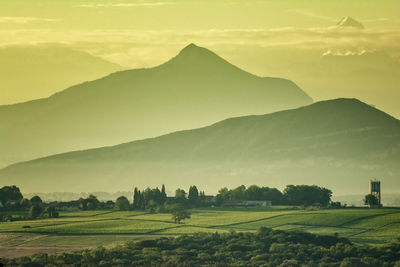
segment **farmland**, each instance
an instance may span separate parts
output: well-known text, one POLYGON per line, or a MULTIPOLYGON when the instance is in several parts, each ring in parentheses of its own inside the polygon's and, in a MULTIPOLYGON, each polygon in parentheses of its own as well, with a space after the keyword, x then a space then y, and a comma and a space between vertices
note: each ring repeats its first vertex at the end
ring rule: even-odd
POLYGON ((181 224, 174 224, 170 214, 157 214, 138 211, 95 211, 61 212, 59 218, 30 220, 0 223, 0 257, 12 257, 32 254, 38 252, 53 252, 75 250, 100 246, 110 247, 131 240, 151 239, 166 236, 174 236, 199 232, 214 232, 243 231, 254 232, 261 227, 285 230, 299 230, 317 234, 330 235, 334 234, 349 238, 352 242, 362 244, 383 244, 400 237, 400 209, 392 208, 375 209, 359 208, 307 210, 299 210, 294 207, 271 207, 269 208, 228 209, 217 208, 197 209, 191 210, 191 218, 186 220, 181 224))

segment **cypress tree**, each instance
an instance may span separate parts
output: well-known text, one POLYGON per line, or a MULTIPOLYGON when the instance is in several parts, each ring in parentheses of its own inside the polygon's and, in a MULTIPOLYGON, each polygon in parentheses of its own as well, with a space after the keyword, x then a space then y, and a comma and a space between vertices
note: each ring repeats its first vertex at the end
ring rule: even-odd
POLYGON ((161 199, 162 203, 165 203, 166 199, 167 201, 167 196, 165 191, 165 187, 163 183, 161 193, 161 199))
POLYGON ((189 201, 190 204, 195 205, 198 203, 199 197, 199 192, 196 186, 190 186, 189 191, 188 197, 189 201))

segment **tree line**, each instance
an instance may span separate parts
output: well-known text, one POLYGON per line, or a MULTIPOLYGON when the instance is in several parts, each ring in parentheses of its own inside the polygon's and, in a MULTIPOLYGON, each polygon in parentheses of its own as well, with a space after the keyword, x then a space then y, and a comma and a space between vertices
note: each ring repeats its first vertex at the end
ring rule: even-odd
POLYGON ((6 213, 0 214, 0 221, 6 221, 37 218, 43 214, 45 214, 49 217, 59 217, 58 211, 54 207, 44 206, 42 199, 38 196, 34 196, 30 199, 24 198, 20 190, 17 186, 13 185, 14 186, 5 186, 0 189, 0 206, 3 210, 7 211, 9 210, 28 211, 27 215, 23 216, 14 217, 6 213))
MULTIPOLYGON (((208 196, 195 185, 190 186, 187 192, 181 188, 176 188, 174 196, 167 196, 166 190, 163 184, 160 190, 158 187, 141 190, 135 187, 131 201, 125 196, 120 196, 115 201, 99 201, 96 196, 91 194, 85 198, 81 198, 76 201, 43 203, 39 196, 35 196, 30 199, 24 198, 17 186, 5 186, 0 189, 0 209, 5 210, 24 210, 28 211, 28 215, 19 219, 36 218, 41 216, 58 217, 58 210, 71 207, 84 210, 108 209, 112 209, 125 211, 130 210, 146 210, 150 212, 158 212, 165 213, 185 209, 202 207, 223 206, 228 202, 253 201, 269 201, 274 205, 316 206, 337 208, 342 206, 340 202, 331 202, 332 191, 326 188, 315 185, 287 185, 283 191, 273 188, 262 186, 252 185, 247 187, 242 185, 232 189, 225 187, 221 188, 216 196, 208 196)), ((364 204, 376 207, 379 201, 372 195, 367 195, 364 200, 364 204)), ((10 220, 9 216, 3 214, 1 220, 10 220)), ((179 218, 184 218, 185 212, 181 212, 179 218)))
POLYGON ((299 205, 308 206, 313 205, 328 206, 331 202, 332 191, 326 188, 313 185, 287 185, 283 192, 282 192, 275 188, 264 187, 260 187, 256 185, 252 185, 246 188, 243 184, 240 186, 230 190, 225 187, 219 190, 219 191, 215 198, 215 202, 217 205, 221 205, 226 201, 254 200, 265 201, 271 201, 275 205, 299 205))
POLYGON ((204 191, 199 191, 195 185, 189 187, 188 193, 183 189, 179 188, 175 190, 175 195, 172 197, 168 197, 165 190, 165 186, 162 184, 161 190, 157 187, 153 189, 149 187, 142 191, 135 187, 133 197, 133 201, 132 208, 135 210, 143 210, 148 209, 154 211, 159 208, 166 204, 180 204, 188 208, 192 208, 209 205, 213 202, 211 201, 207 202, 206 197, 204 191))
POLYGON ((142 209, 156 210, 166 204, 174 204, 178 203, 188 208, 202 207, 207 206, 221 206, 228 201, 242 201, 246 200, 265 201, 269 201, 274 205, 301 205, 305 206, 316 205, 326 207, 331 203, 332 190, 314 185, 288 185, 282 192, 275 188, 264 187, 260 187, 256 185, 252 185, 248 187, 242 185, 233 189, 229 189, 225 187, 220 189, 215 197, 208 198, 203 191, 199 191, 195 185, 189 187, 188 193, 184 190, 180 188, 176 189, 174 197, 167 197, 164 184, 161 189, 155 188, 154 189, 148 188, 142 191, 137 188, 134 189, 133 202, 132 208, 138 210, 142 209))

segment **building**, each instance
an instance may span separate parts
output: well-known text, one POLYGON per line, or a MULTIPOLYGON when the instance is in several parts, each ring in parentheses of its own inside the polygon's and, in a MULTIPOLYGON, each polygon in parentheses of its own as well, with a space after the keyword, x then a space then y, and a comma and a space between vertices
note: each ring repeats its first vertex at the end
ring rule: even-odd
POLYGON ((370 194, 375 196, 378 200, 379 201, 379 205, 381 205, 381 182, 375 179, 374 180, 370 180, 370 194))
POLYGON ((273 202, 269 201, 257 201, 251 200, 235 201, 231 200, 229 201, 225 201, 223 204, 224 207, 262 207, 271 206, 273 202))

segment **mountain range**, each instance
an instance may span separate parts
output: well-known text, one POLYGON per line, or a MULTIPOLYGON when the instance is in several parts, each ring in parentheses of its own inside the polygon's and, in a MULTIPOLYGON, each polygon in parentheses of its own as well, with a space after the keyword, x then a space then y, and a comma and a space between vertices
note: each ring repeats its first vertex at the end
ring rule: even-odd
POLYGON ((330 188, 337 194, 362 194, 368 192, 368 181, 372 178, 381 179, 383 192, 397 192, 400 188, 398 181, 400 171, 400 121, 377 109, 356 99, 336 99, 316 103, 303 107, 262 115, 245 116, 227 119, 203 128, 181 131, 157 137, 106 147, 60 154, 12 165, 0 171, 0 180, 2 184, 16 184, 35 192, 68 191, 111 191, 126 190, 135 186, 141 187, 156 186, 164 183, 168 188, 185 187, 194 184, 209 192, 214 192, 222 186, 232 187, 243 184, 253 184, 282 187, 288 184, 316 184, 330 188))
POLYGON ((96 80, 79 84, 45 98, 17 104, 0 106, 0 168, 13 163, 62 152, 116 144, 142 138, 151 137, 182 129, 188 129, 204 126, 226 118, 254 114, 263 114, 275 111, 299 107, 312 103, 312 99, 291 81, 279 78, 258 77, 242 70, 226 61, 211 51, 192 44, 186 47, 176 56, 164 64, 152 68, 121 71, 96 80))

